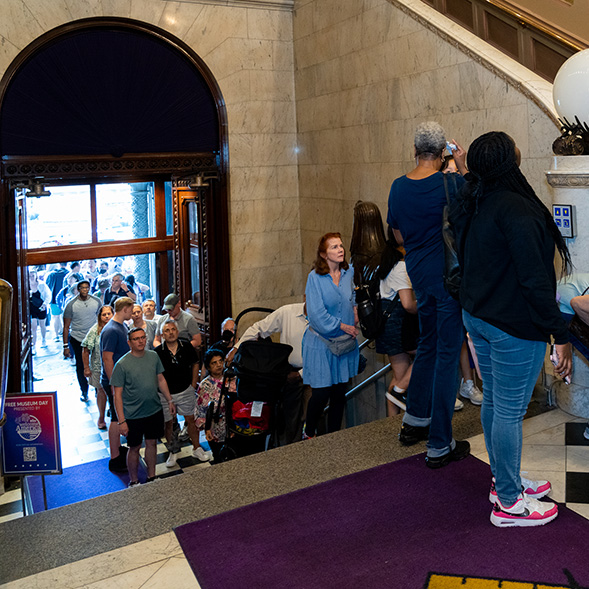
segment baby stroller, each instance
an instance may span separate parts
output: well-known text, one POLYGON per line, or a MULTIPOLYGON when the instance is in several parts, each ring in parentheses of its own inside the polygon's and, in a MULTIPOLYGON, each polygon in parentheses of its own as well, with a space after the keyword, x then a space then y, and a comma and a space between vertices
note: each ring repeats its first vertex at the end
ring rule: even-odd
MULTIPOLYGON (((288 359, 292 351, 292 346, 265 340, 243 342, 237 350, 231 366, 224 371, 221 393, 218 403, 211 401, 207 411, 206 429, 210 429, 213 420, 218 422, 224 405, 226 428, 225 443, 219 455, 223 461, 264 451, 267 447, 275 447, 277 438, 276 417, 284 386, 290 370, 288 359)), ((236 319, 236 331, 239 319, 247 312, 263 310, 259 308, 251 308, 242 312, 236 319)))

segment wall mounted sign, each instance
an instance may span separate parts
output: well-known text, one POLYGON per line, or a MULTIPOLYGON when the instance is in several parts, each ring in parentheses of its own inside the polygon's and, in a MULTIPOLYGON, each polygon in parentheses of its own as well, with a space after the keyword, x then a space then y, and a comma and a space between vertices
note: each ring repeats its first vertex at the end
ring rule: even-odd
POLYGON ((62 470, 57 408, 57 393, 35 393, 12 395, 7 395, 4 408, 7 419, 2 429, 2 461, 3 473, 12 475, 45 474, 61 474, 62 470))

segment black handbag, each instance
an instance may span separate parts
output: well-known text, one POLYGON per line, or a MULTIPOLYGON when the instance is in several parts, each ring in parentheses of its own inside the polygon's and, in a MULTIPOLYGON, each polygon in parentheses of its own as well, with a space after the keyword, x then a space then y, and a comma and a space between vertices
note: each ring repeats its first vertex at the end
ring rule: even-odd
POLYGON ((459 300, 460 287, 462 275, 457 253, 456 242, 454 231, 449 221, 449 209, 450 201, 447 180, 448 174, 443 174, 444 185, 447 203, 443 210, 442 231, 444 254, 444 267, 443 276, 444 286, 446 290, 455 300, 459 300))

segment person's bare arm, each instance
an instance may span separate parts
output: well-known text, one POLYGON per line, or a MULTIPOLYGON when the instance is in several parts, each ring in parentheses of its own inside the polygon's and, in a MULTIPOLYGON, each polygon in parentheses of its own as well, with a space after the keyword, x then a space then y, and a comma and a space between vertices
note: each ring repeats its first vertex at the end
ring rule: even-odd
POLYGON ((72 319, 64 317, 63 322, 63 356, 66 358, 70 356, 70 353, 68 343, 68 339, 70 327, 72 319))
POLYGON ((124 416, 124 412, 123 403, 122 397, 123 387, 114 386, 114 399, 118 422, 120 434, 126 437, 128 433, 128 425, 124 416))
POLYGON ((583 295, 571 298, 570 304, 573 309, 582 321, 588 325, 589 325, 589 295, 583 295))
POLYGON ((113 352, 103 351, 102 354, 102 362, 107 379, 110 381, 114 367, 113 352))
POLYGON ((89 348, 83 347, 82 350, 82 357, 84 368, 84 376, 88 378, 89 377, 91 376, 90 361, 90 353, 88 349, 89 348))
POLYGON ((158 387, 168 402, 171 416, 176 415, 176 408, 171 396, 167 383, 162 373, 160 373, 157 378, 158 380, 158 387))
POLYGON ((415 314, 417 313, 417 303, 414 291, 411 289, 399 289, 399 296, 401 303, 403 307, 408 313, 415 314))

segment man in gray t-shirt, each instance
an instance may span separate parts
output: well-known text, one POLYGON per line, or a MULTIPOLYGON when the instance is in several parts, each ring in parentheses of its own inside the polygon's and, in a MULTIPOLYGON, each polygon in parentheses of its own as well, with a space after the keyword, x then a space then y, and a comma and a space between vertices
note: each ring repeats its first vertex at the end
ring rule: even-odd
POLYGON ((115 365, 109 382, 114 389, 115 406, 121 435, 126 436, 129 447, 127 455, 127 466, 130 478, 129 486, 134 486, 138 484, 139 451, 145 438, 145 460, 147 467, 147 481, 154 480, 157 457, 157 441, 164 435, 164 418, 158 388, 167 401, 171 416, 175 415, 176 409, 163 374, 164 370, 161 360, 155 352, 145 349, 147 337, 143 328, 131 328, 128 337, 130 352, 124 355, 115 365))
POLYGON ((84 368, 81 344, 89 330, 97 322, 97 313, 101 305, 100 299, 89 294, 90 284, 88 280, 80 280, 77 285, 79 294, 68 302, 64 310, 63 321, 63 352, 64 358, 70 358, 70 346, 74 353, 76 364, 76 372, 78 381, 82 394, 80 398, 81 402, 87 402, 89 385, 84 373, 84 368))

